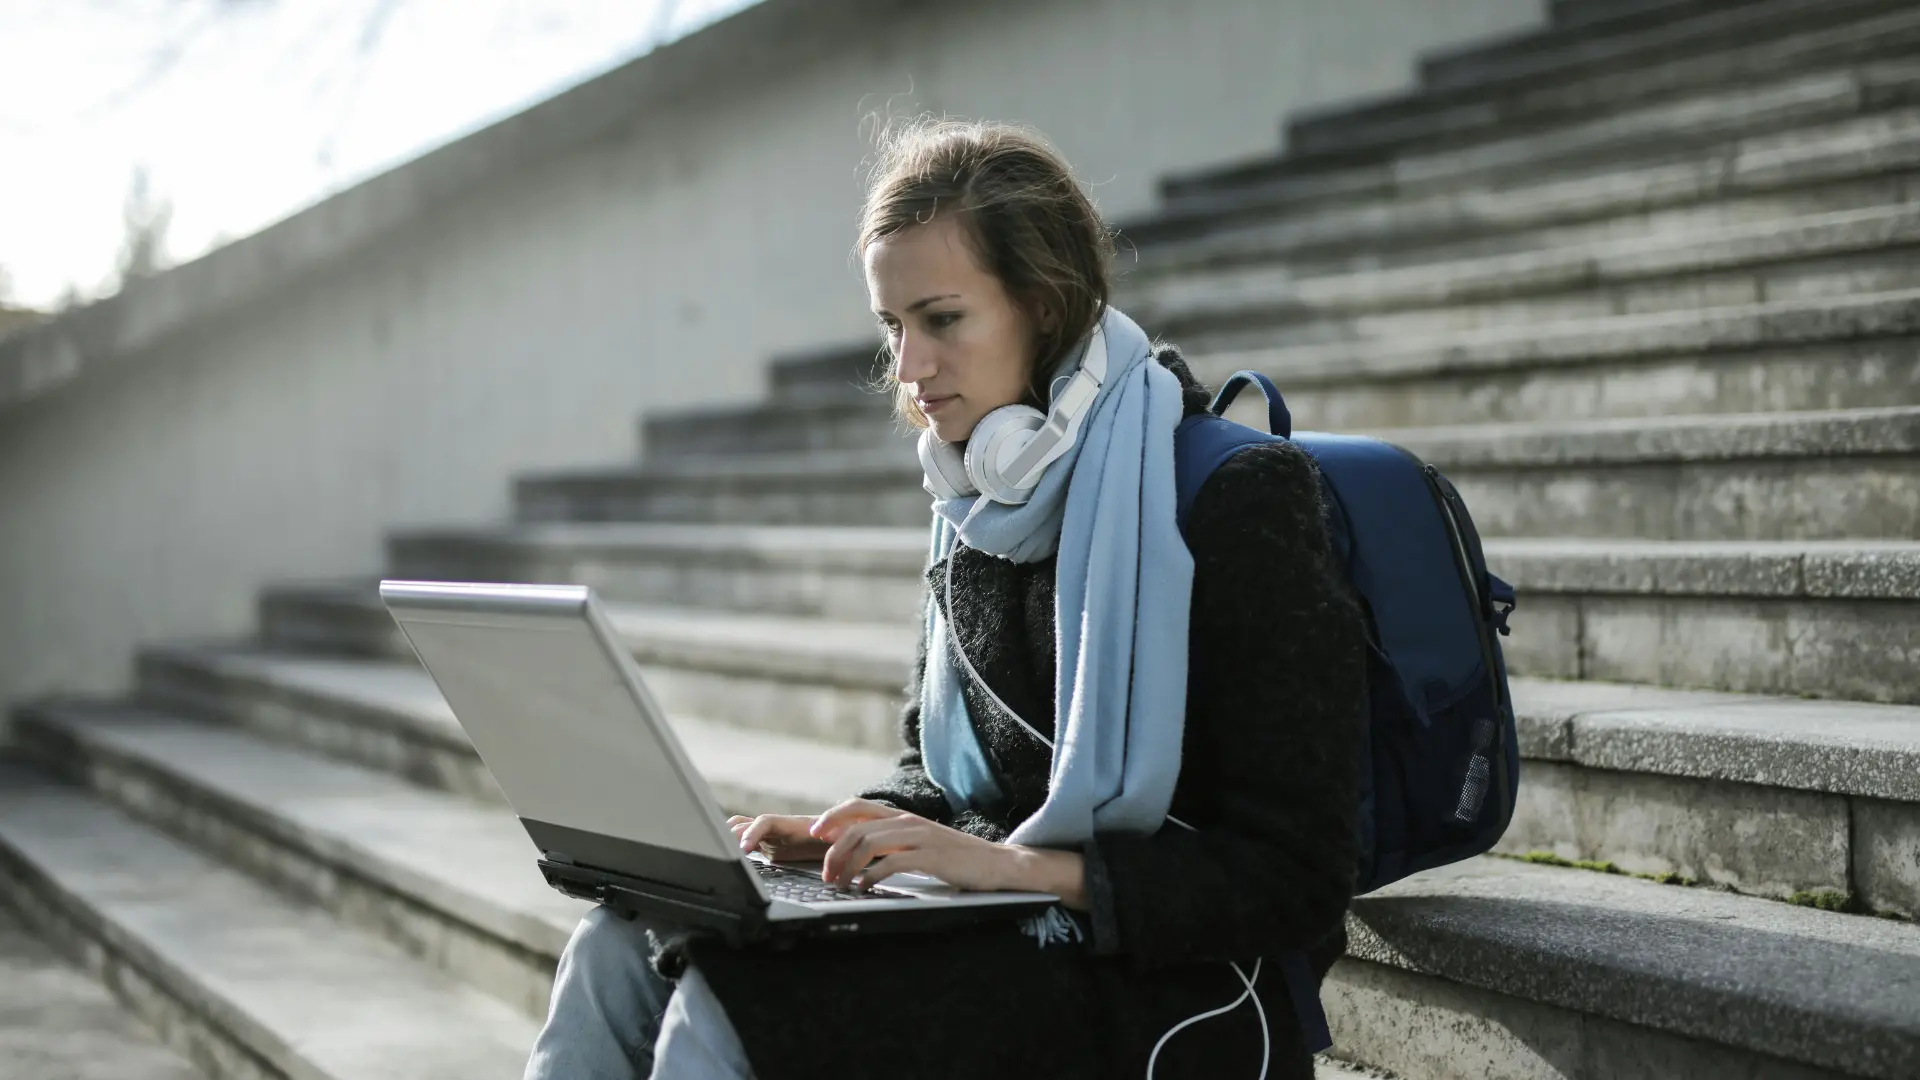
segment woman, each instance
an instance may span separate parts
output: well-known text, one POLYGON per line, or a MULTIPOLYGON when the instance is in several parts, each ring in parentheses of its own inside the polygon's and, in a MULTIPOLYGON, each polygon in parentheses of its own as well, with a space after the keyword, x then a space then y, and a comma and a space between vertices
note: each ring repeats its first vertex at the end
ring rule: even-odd
POLYGON ((932 492, 984 418, 1014 403, 1043 410, 1101 331, 1110 367, 1076 440, 1015 503, 959 492, 936 498, 926 631, 901 724, 905 749, 887 781, 819 815, 731 819, 742 846, 785 858, 822 857, 830 881, 865 886, 914 870, 971 888, 1045 890, 1062 898, 1048 919, 947 933, 810 942, 775 950, 657 934, 652 968, 644 929, 595 911, 568 944, 528 1077, 1041 1077, 1303 1077, 1313 1071, 1284 982, 1265 958, 1305 949, 1317 980, 1340 954, 1357 858, 1357 788, 1364 713, 1364 624, 1333 562, 1312 460, 1290 443, 1251 447, 1219 468, 1197 492, 1182 539, 1172 520, 1171 427, 1210 401, 1173 347, 1155 346, 1107 301, 1111 237, 1061 157, 1037 137, 1009 125, 925 121, 889 136, 866 202, 858 250, 892 357, 899 415, 919 429, 932 492), (1055 755, 1056 733, 1075 752, 1055 755))

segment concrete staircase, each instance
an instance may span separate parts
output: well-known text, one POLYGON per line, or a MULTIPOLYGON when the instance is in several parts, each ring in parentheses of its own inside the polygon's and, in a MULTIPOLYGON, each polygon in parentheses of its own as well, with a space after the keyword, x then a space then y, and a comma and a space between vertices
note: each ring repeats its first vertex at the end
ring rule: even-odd
MULTIPOLYGON (((1142 252, 1115 299, 1154 333, 1181 344, 1204 379, 1255 366, 1278 380, 1303 426, 1384 434, 1443 466, 1473 506, 1493 566, 1523 593, 1509 648, 1526 766, 1521 805, 1501 852, 1355 901, 1352 948, 1325 991, 1340 1058, 1414 1079, 1920 1076, 1920 532, 1920 6, 1908 0, 1555 0, 1549 28, 1426 61, 1417 91, 1290 121, 1287 154, 1167 179, 1163 213, 1124 228, 1142 252)), ((84 966, 211 1077, 517 1076, 578 906, 543 887, 525 837, 366 582, 291 583, 263 595, 255 641, 157 644, 141 653, 129 700, 33 702, 16 710, 17 761, 0 780, 0 896, 22 924, 84 966)), ((512 524, 393 535, 389 577, 589 582, 613 603, 618 625, 722 799, 739 810, 820 808, 885 771, 913 650, 927 508, 907 441, 863 384, 875 351, 866 345, 776 363, 766 404, 645 420, 638 464, 520 481, 512 524)))

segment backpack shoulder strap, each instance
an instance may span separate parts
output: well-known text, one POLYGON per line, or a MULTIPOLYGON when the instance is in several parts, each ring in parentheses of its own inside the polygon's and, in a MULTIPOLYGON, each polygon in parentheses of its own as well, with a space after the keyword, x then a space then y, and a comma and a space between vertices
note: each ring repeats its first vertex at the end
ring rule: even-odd
POLYGON ((1175 432, 1176 519, 1183 536, 1194 499, 1208 477, 1224 462, 1248 446, 1286 440, 1228 420, 1210 412, 1194 414, 1182 420, 1175 432))

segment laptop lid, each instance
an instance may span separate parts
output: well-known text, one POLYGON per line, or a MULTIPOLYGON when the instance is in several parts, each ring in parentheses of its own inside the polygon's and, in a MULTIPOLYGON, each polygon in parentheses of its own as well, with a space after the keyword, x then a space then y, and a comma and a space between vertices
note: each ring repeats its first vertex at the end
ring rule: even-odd
POLYGON ((543 848, 559 847, 576 857, 587 839, 552 846, 535 824, 634 842, 703 859, 739 863, 741 853, 707 784, 691 763, 590 589, 584 586, 382 581, 379 594, 435 681, 511 805, 543 848))

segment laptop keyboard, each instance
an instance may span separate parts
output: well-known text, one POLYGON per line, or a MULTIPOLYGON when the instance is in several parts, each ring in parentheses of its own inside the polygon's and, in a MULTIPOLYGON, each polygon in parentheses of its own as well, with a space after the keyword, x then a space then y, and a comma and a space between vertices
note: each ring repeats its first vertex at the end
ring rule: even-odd
POLYGON ((797 903, 891 899, 918 899, 911 894, 879 887, 865 889, 843 888, 828 883, 815 874, 757 861, 752 864, 771 896, 797 903))

